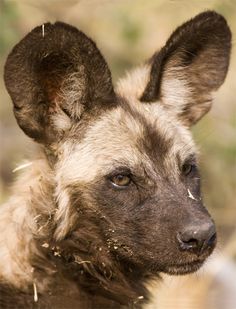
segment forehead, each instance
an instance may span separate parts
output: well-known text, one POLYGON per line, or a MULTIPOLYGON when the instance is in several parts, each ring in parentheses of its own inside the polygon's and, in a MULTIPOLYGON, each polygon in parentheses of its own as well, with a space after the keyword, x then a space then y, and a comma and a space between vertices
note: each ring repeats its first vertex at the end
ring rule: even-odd
POLYGON ((133 168, 142 166, 155 173, 157 167, 167 168, 176 164, 176 159, 183 161, 191 154, 195 152, 194 146, 190 132, 174 119, 160 106, 153 108, 152 104, 142 104, 138 101, 137 104, 132 106, 127 103, 113 109, 103 115, 93 123, 87 129, 82 140, 75 142, 74 139, 66 142, 63 146, 62 157, 59 163, 61 172, 63 176, 70 183, 76 181, 92 181, 98 174, 103 175, 107 174, 116 168, 123 167, 133 168))

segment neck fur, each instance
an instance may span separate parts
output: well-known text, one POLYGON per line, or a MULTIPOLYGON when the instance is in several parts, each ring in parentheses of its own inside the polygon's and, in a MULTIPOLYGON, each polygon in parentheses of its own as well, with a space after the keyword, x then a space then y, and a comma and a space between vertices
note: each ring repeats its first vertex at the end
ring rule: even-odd
POLYGON ((101 298, 110 299, 120 304, 132 304, 141 302, 147 294, 145 287, 136 278, 141 276, 129 265, 116 259, 107 249, 107 245, 100 232, 99 227, 93 220, 98 220, 92 214, 86 214, 80 221, 80 226, 75 226, 66 238, 58 240, 55 236, 56 225, 54 219, 56 215, 55 188, 53 171, 48 164, 46 158, 33 161, 23 172, 13 189, 14 194, 10 200, 0 208, 0 281, 26 291, 35 284, 40 293, 47 291, 53 291, 60 290, 60 286, 75 287, 71 290, 79 291, 90 298, 95 293, 101 298))

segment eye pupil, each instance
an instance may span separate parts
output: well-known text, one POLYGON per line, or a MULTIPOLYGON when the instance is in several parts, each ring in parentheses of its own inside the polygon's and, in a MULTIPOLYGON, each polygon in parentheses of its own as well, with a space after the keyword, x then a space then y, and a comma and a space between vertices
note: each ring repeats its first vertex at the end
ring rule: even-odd
POLYGON ((116 186, 121 187, 128 186, 130 182, 131 181, 130 176, 126 175, 119 174, 119 175, 114 176, 111 178, 111 182, 116 186))
POLYGON ((183 165, 182 170, 182 171, 185 176, 189 175, 192 171, 193 170, 193 166, 194 165, 190 164, 187 163, 183 165))

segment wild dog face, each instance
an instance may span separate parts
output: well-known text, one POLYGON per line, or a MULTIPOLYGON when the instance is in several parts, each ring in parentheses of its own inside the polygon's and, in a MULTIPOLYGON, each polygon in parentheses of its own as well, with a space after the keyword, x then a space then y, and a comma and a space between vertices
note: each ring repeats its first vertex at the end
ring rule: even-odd
POLYGON ((96 229, 97 236, 103 245, 102 250, 107 250, 117 259, 147 271, 181 274, 197 270, 212 251, 216 242, 216 234, 214 224, 203 204, 200 191, 200 178, 198 168, 196 150, 189 129, 194 124, 210 109, 212 93, 223 83, 228 69, 231 40, 230 31, 223 17, 214 12, 205 12, 179 27, 170 37, 165 46, 146 63, 119 81, 117 88, 113 88, 110 71, 105 61, 94 43, 82 33, 73 27, 63 23, 45 24, 43 34, 41 27, 37 27, 22 40, 13 50, 9 56, 5 67, 5 82, 14 104, 14 111, 18 124, 27 135, 43 145, 55 177, 55 194, 56 206, 54 220, 54 237, 58 242, 87 230, 89 239, 89 232, 96 229))

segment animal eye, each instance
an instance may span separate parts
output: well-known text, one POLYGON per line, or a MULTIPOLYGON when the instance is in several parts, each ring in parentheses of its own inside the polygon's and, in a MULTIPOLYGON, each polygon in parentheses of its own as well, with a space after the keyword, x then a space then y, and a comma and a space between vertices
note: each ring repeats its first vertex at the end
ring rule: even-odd
POLYGON ((184 176, 188 176, 189 175, 195 170, 196 166, 193 164, 189 163, 185 163, 184 165, 183 163, 182 169, 182 173, 184 176))
POLYGON ((110 179, 113 185, 117 187, 126 187, 130 184, 131 180, 131 177, 129 175, 117 174, 119 175, 112 176, 110 179))

